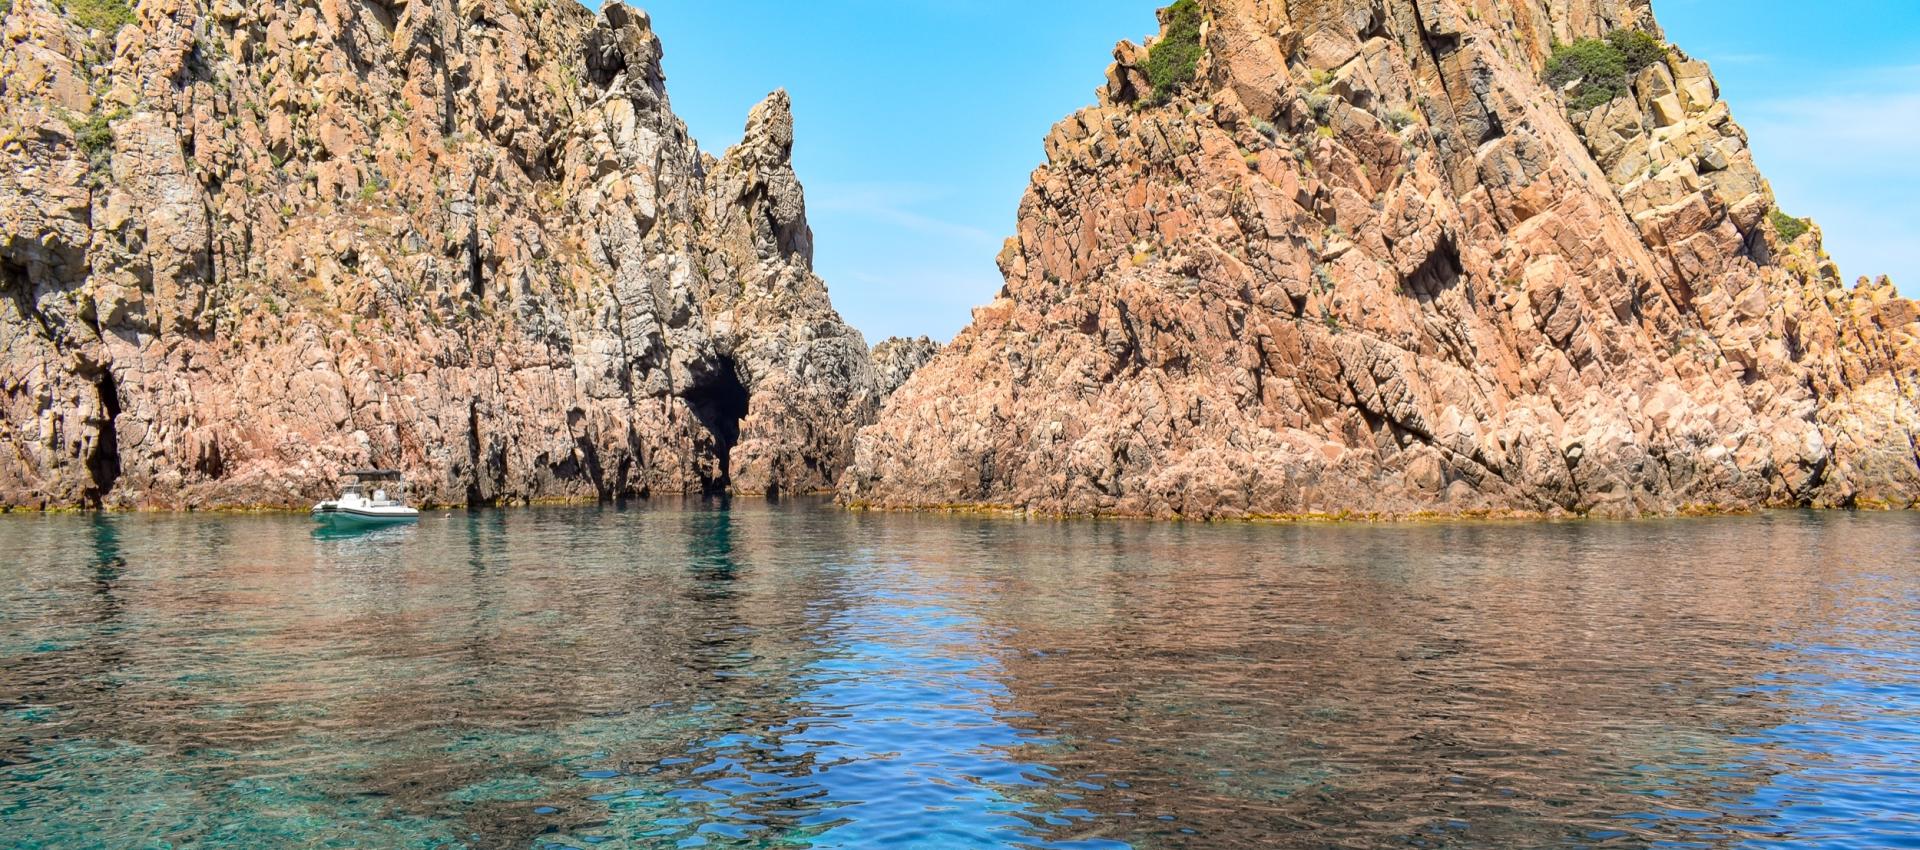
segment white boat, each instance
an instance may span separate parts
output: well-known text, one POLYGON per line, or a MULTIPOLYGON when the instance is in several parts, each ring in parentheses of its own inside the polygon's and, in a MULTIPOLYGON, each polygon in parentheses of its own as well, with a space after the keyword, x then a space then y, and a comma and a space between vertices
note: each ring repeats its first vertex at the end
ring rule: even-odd
POLYGON ((312 509, 312 516, 321 523, 338 527, 360 527, 412 522, 418 519, 420 512, 404 503, 406 485, 400 473, 382 470, 357 470, 343 474, 348 480, 337 499, 318 503, 312 509))

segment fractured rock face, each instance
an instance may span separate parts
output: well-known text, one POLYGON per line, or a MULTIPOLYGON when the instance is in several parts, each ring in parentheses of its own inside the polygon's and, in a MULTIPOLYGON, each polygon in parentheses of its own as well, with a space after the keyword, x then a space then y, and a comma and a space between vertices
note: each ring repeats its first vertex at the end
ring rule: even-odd
POLYGON ((754 109, 743 141, 718 159, 702 154, 668 106, 659 45, 644 14, 614 3, 597 16, 574 3, 318 0, 249 5, 228 0, 141 0, 133 26, 89 35, 45 0, 14 0, 0 33, 0 345, 0 507, 93 504, 129 507, 301 506, 326 492, 337 469, 374 464, 403 469, 426 501, 449 504, 711 492, 791 493, 829 489, 848 461, 854 430, 880 403, 864 339, 839 318, 815 274, 802 190, 790 164, 794 122, 783 92, 754 109))
POLYGON ((877 391, 883 399, 889 396, 907 381, 913 373, 932 359, 941 349, 940 344, 925 336, 912 338, 893 337, 876 344, 870 353, 876 375, 877 391))
POLYGON ((1917 309, 1884 282, 1842 288, 1815 231, 1788 244, 1769 221, 1776 206, 1706 68, 1675 49, 1632 79, 1629 93, 1579 115, 1540 80, 1552 46, 1628 27, 1659 35, 1646 0, 1207 0, 1197 81, 1160 103, 1150 96, 1145 49, 1122 44, 1099 103, 1056 125, 1001 261, 1006 290, 890 399, 879 421, 861 433, 843 496, 854 504, 887 507, 978 505, 1057 514, 1237 517, 1331 513, 1506 512, 1619 515, 1772 505, 1912 504, 1920 491, 1920 327, 1917 309))

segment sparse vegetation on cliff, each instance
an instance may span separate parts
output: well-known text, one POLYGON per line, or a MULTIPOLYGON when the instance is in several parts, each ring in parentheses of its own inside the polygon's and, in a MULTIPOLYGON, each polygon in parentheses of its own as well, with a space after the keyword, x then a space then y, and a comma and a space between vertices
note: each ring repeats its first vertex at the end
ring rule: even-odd
POLYGON ((1667 53, 1667 48, 1660 40, 1645 32, 1634 29, 1621 29, 1612 31, 1607 37, 1607 42, 1622 53, 1628 75, 1635 74, 1657 62, 1665 60, 1667 53))
POLYGON ((1178 0, 1168 9, 1168 23, 1165 35, 1152 46, 1144 69, 1153 90, 1153 102, 1165 103, 1176 90, 1194 81, 1199 59, 1204 51, 1201 39, 1203 12, 1196 0, 1178 0))
POLYGON ((385 178, 376 174, 361 185, 358 194, 359 200, 363 203, 371 203, 381 198, 388 188, 388 184, 385 178))
POLYGON ((1659 40, 1642 31, 1622 29, 1611 32, 1603 39, 1582 39, 1570 44, 1556 44, 1545 69, 1545 81, 1556 90, 1563 90, 1570 85, 1575 86, 1568 94, 1569 111, 1580 112, 1600 106, 1627 92, 1632 75, 1664 58, 1667 49, 1659 40))
POLYGON ((92 172, 96 175, 103 175, 110 171, 112 150, 115 138, 111 123, 125 116, 124 110, 109 114, 94 113, 83 116, 68 115, 65 119, 74 134, 75 144, 88 159, 92 172))
POLYGON ((1574 112, 1585 111, 1608 102, 1626 91, 1626 73, 1624 57, 1606 41, 1595 39, 1583 39, 1572 44, 1556 46, 1546 68, 1546 83, 1558 90, 1565 89, 1568 85, 1578 83, 1568 94, 1568 108, 1574 112))
POLYGON ((1806 219, 1794 217, 1776 207, 1769 212, 1769 221, 1783 243, 1790 244, 1796 241, 1811 229, 1810 222, 1806 219))
POLYGON ((124 26, 134 23, 136 18, 133 7, 125 0, 64 0, 61 5, 62 10, 74 21, 85 28, 112 34, 124 26))

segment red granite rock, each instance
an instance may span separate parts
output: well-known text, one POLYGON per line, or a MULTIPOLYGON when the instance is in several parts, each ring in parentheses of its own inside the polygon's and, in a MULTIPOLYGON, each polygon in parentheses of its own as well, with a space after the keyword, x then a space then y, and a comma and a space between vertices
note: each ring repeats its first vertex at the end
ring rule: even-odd
POLYGON ((305 505, 327 492, 338 469, 376 464, 404 470, 426 501, 459 504, 704 492, 802 492, 830 488, 850 458, 851 436, 879 402, 865 341, 839 318, 815 274, 802 192, 791 166, 793 119, 784 92, 754 110, 743 142, 718 160, 702 154, 667 104, 659 45, 644 14, 614 3, 597 15, 574 3, 428 0, 398 4, 345 0, 252 4, 223 0, 140 0, 134 25, 89 34, 47 0, 15 0, 0 22, 0 371, 0 507, 108 506, 154 508, 305 505))
POLYGON ((1920 491, 1917 309, 1884 281, 1843 287, 1814 230, 1787 245, 1769 220, 1775 204, 1706 68, 1677 49, 1633 78, 1629 94, 1577 115, 1542 79, 1551 45, 1630 28, 1660 35, 1646 0, 1202 0, 1206 21, 1197 81, 1157 104, 1146 89, 1145 50, 1122 44, 1099 102, 1055 126, 1001 261, 1007 286, 970 326, 891 397, 877 423, 863 431, 842 495, 853 505, 893 508, 975 506, 1045 513, 1214 518, 1349 512, 1388 514, 1496 512, 1623 515, 1779 505, 1912 505, 1920 491))

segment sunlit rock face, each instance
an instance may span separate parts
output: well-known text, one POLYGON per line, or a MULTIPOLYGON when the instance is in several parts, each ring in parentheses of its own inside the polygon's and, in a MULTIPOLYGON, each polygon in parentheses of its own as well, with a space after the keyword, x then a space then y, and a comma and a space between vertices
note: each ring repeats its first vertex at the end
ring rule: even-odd
POLYGON ((752 112, 743 141, 718 159, 701 153, 668 105, 659 44, 644 14, 614 3, 597 15, 572 2, 494 0, 140 1, 128 26, 91 31, 46 0, 15 0, 0 22, 0 382, 0 507, 204 507, 305 504, 324 492, 338 469, 373 464, 403 469, 426 501, 445 504, 628 497, 675 493, 790 493, 831 488, 850 458, 853 432, 879 405, 866 342, 838 317, 812 267, 812 238, 790 156, 795 134, 788 98, 777 92, 752 112))
POLYGON ((1500 512, 1620 515, 1779 505, 1911 505, 1920 492, 1917 310, 1885 281, 1843 286, 1814 228, 1792 240, 1707 67, 1673 47, 1624 81, 1618 98, 1572 111, 1579 87, 1544 84, 1553 47, 1628 29, 1661 37, 1646 0, 1204 0, 1195 82, 1156 98, 1145 48, 1122 43, 1098 103, 1055 126, 1000 262, 1007 285, 963 333, 892 396, 878 423, 862 432, 843 496, 853 504, 886 507, 981 506, 1060 514, 1232 517, 1350 512, 1389 514, 1500 512))
POLYGON ((893 337, 884 340, 874 346, 871 353, 878 387, 883 397, 898 389, 920 367, 933 358, 941 348, 940 344, 925 336, 911 338, 893 337))

